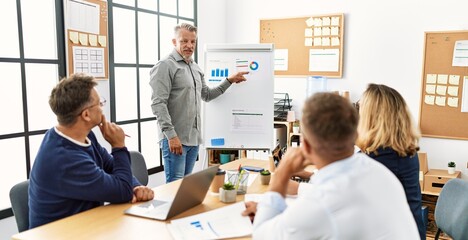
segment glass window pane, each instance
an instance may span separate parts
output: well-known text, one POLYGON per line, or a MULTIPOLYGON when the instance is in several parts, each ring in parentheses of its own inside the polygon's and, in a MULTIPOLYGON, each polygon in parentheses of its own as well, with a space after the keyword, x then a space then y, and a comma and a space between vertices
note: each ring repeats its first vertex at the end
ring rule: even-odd
POLYGON ((117 121, 133 120, 137 118, 137 95, 136 72, 136 68, 119 68, 115 67, 115 95, 116 117, 117 121))
POLYGON ((23 35, 24 43, 24 50, 25 58, 57 59, 57 45, 56 47, 57 40, 56 36, 55 1, 22 0, 21 3, 23 35), (38 13, 40 13, 40 17, 38 17, 38 13))
POLYGON ((150 78, 150 68, 140 68, 139 72, 140 76, 140 117, 143 118, 147 118, 154 117, 151 106, 152 101, 151 100, 151 96, 152 92, 151 88, 149 84, 150 78))
MULTIPOLYGON (((120 4, 134 7, 135 5, 135 0, 114 0, 111 2, 120 4)), ((155 1, 157 0, 152 0, 155 1)))
POLYGON ((20 63, 0 63, 0 72, 3 76, 3 81, 0 81, 0 106, 3 112, 9 114, 7 115, 11 117, 6 117, 2 118, 2 124, 0 124, 0 134, 6 134, 20 132, 24 131, 23 111, 22 88, 20 63))
POLYGON ((138 2, 138 8, 142 8, 150 10, 157 11, 157 1, 155 0, 137 0, 138 2))
POLYGON ((0 210, 10 208, 9 193, 11 187, 18 183, 27 179, 26 162, 24 137, 20 138, 16 138, 0 140, 0 149, 8 149, 8 151, 3 151, 2 161, 0 161, 0 174, 2 181, 0 185, 0 210))
POLYGON ((157 15, 140 12, 138 15, 138 22, 139 46, 138 44, 139 50, 139 64, 154 64, 158 59, 158 20, 157 15))
POLYGON ((2 32, 2 41, 0 45, 0 57, 4 57, 8 58, 10 57, 15 58, 19 58, 19 46, 18 27, 17 14, 16 1, 12 0, 0 1, 0 15, 2 19, 2 26, 1 24, 2 32))
POLYGON ((160 12, 175 15, 177 15, 177 1, 173 0, 161 0, 160 2, 159 0, 160 6, 160 12))
POLYGON ((52 111, 48 103, 51 91, 58 82, 58 66, 54 64, 26 64, 26 78, 28 111, 29 131, 49 129, 57 123, 55 114, 52 111))
POLYGON ((161 51, 160 58, 162 59, 173 51, 174 47, 173 42, 172 44, 172 39, 174 39, 174 28, 177 24, 177 19, 168 17, 160 16, 160 53, 161 51))
POLYGON ((146 163, 148 169, 156 167, 161 165, 160 162, 160 150, 157 135, 157 126, 156 121, 141 122, 141 131, 142 135, 141 140, 141 151, 145 158, 146 163))
POLYGON ((194 0, 179 0, 179 16, 190 18, 193 18, 194 16, 194 0))
POLYGON ((113 10, 114 45, 114 57, 115 63, 136 63, 136 50, 135 27, 135 12, 131 10, 121 9, 123 8, 114 7, 113 10))
POLYGON ((130 136, 125 138, 125 145, 129 151, 133 150, 134 151, 138 151, 138 127, 137 123, 134 123, 132 124, 118 125, 124 130, 125 134, 126 134, 130 136))
POLYGON ((41 144, 45 134, 40 134, 42 135, 37 135, 31 136, 29 137, 30 153, 30 163, 31 169, 33 165, 38 152, 39 148, 41 144))

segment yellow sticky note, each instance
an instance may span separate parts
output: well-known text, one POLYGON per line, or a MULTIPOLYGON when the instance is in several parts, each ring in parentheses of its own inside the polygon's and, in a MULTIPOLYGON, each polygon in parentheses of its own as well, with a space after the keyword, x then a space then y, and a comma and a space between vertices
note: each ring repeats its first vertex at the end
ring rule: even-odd
POLYGON ((305 46, 312 46, 313 40, 312 38, 305 38, 305 46))
POLYGON ((70 31, 69 34, 69 39, 73 42, 71 43, 77 44, 79 43, 78 34, 78 32, 70 31))
POLYGON ((459 75, 450 75, 449 78, 449 83, 452 85, 459 85, 459 81, 460 77, 459 75))
POLYGON ((331 20, 331 25, 333 25, 338 26, 340 23, 340 17, 332 17, 331 20))
POLYGON ((331 20, 330 17, 324 17, 323 16, 322 21, 323 26, 329 26, 331 24, 331 20))
POLYGON ((435 84, 437 79, 437 74, 427 74, 426 79, 426 83, 431 83, 435 84))
POLYGON ((339 27, 331 27, 331 35, 339 35, 339 27))
POLYGON ((310 18, 306 20, 306 24, 309 28, 310 27, 314 25, 314 20, 311 16, 310 18))
POLYGON ((458 98, 450 97, 449 96, 447 103, 448 106, 453 107, 458 107, 458 98))
POLYGON ((86 46, 88 45, 88 35, 83 33, 79 33, 79 41, 81 45, 86 46))
POLYGON ((107 41, 106 36, 103 36, 99 35, 98 40, 99 43, 102 47, 106 47, 107 44, 106 43, 107 41))
POLYGON ((322 37, 322 46, 330 46, 330 38, 326 37, 322 37))
POLYGON ((321 46, 322 44, 322 38, 320 37, 315 37, 313 40, 313 45, 316 46, 321 46))
POLYGON ((446 104, 446 97, 437 96, 435 100, 435 104, 439 106, 445 106, 446 104))
POLYGON ((447 84, 448 79, 448 75, 444 74, 439 74, 437 78, 437 83, 440 84, 447 84))
POLYGON ((331 45, 334 46, 339 46, 340 45, 340 41, 338 37, 332 37, 331 41, 331 45))
POLYGON ((426 95, 425 94, 425 98, 424 102, 429 105, 434 105, 435 97, 436 96, 426 95))
POLYGON ((435 94, 436 92, 436 85, 428 84, 426 86, 426 93, 431 94, 435 94))
POLYGON ((330 27, 323 27, 322 30, 322 35, 328 35, 326 36, 330 35, 330 27))
POLYGON ((447 89, 447 91, 448 95, 452 96, 456 96, 454 97, 458 96, 458 87, 453 86, 449 86, 447 89))
POLYGON ((89 44, 92 46, 97 46, 97 35, 90 34, 89 37, 89 44))
POLYGON ((436 90, 436 91, 438 95, 442 95, 445 96, 446 94, 447 86, 437 85, 436 90))

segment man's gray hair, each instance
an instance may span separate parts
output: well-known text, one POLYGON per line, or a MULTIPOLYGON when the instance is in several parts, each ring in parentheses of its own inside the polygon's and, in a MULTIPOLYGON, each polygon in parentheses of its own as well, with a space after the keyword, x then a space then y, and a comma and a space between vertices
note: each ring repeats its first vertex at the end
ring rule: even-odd
POLYGON ((177 25, 176 25, 174 29, 174 33, 177 38, 180 29, 185 29, 191 32, 193 32, 197 33, 197 27, 194 26, 188 23, 181 23, 177 25))

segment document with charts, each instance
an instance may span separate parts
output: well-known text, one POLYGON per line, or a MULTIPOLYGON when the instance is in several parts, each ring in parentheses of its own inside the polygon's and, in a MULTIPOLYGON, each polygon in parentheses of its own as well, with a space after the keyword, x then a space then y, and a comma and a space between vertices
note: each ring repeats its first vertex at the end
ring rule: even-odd
POLYGON ((252 226, 249 217, 240 215, 245 209, 245 205, 243 201, 207 212, 179 219, 173 220, 167 226, 175 240, 187 240, 192 239, 196 240, 209 239, 219 239, 241 237, 250 235, 252 232, 252 226))

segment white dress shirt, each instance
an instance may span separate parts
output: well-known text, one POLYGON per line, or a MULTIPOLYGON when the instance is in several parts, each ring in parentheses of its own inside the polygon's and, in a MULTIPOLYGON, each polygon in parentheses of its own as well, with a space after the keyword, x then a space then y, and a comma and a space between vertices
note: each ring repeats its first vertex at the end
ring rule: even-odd
POLYGON ((349 158, 335 162, 324 167, 314 175, 310 182, 314 185, 302 188, 297 200, 287 207, 283 197, 278 192, 266 192, 258 204, 254 224, 253 239, 296 239, 300 240, 311 239, 349 239, 364 240, 387 239, 412 240, 419 239, 417 227, 407 203, 404 191, 398 179, 384 166, 362 153, 357 153, 349 158))

